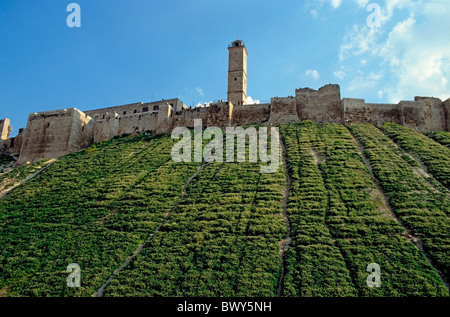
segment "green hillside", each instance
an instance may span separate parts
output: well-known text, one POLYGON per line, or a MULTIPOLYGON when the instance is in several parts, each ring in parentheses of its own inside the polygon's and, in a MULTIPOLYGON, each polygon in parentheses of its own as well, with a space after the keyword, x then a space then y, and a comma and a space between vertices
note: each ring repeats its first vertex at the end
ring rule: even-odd
POLYGON ((381 129, 368 125, 345 126, 336 124, 316 124, 306 122, 280 126, 284 164, 273 174, 260 173, 261 163, 175 163, 171 158, 171 150, 176 141, 167 136, 127 136, 102 142, 53 162, 43 161, 0 175, 4 187, 16 185, 0 201, 0 296, 183 296, 449 296, 447 283, 450 275, 450 157, 448 147, 419 132, 396 125, 386 125, 381 129), (377 262, 381 269, 381 287, 367 287, 367 265, 377 262), (81 267, 81 288, 69 288, 66 281, 69 274, 66 269, 71 262, 81 267))

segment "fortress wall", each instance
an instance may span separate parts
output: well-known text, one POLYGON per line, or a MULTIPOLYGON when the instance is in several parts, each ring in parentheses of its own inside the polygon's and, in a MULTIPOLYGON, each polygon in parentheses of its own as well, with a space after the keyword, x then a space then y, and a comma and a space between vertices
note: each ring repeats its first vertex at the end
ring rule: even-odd
POLYGON ((70 136, 74 119, 75 108, 61 110, 44 112, 38 113, 31 113, 29 116, 26 129, 23 137, 23 141, 18 164, 23 164, 29 161, 34 161, 45 158, 56 158, 68 153, 70 136))
POLYGON ((91 117, 95 120, 105 119, 108 114, 112 114, 115 112, 121 116, 129 115, 134 114, 144 114, 148 112, 157 111, 162 108, 167 107, 168 103, 173 109, 182 110, 187 108, 182 101, 177 98, 174 99, 171 99, 152 102, 144 103, 140 102, 126 105, 110 107, 92 110, 86 111, 84 113, 91 117))
POLYGON ((425 119, 424 110, 421 101, 402 101, 398 104, 400 115, 400 124, 401 124, 407 127, 413 128, 419 130, 427 130, 425 119))
POLYGON ((5 154, 14 155, 19 155, 20 153, 21 148, 23 139, 23 134, 18 134, 16 137, 5 140, 0 140, 0 152, 5 154))
POLYGON ((340 89, 339 85, 330 85, 322 86, 319 90, 315 90, 308 88, 300 89, 296 89, 295 93, 297 101, 297 111, 300 121, 309 120, 320 123, 327 122, 334 122, 341 123, 343 120, 343 113, 341 104, 340 89))
POLYGON ((149 131, 160 134, 169 133, 176 127, 194 127, 194 119, 201 119, 203 127, 215 127, 241 126, 253 124, 278 124, 309 120, 320 123, 326 122, 347 123, 369 123, 379 126, 386 122, 397 123, 418 130, 450 130, 450 99, 443 102, 438 98, 416 97, 414 101, 401 101, 398 105, 367 103, 362 99, 340 98, 340 89, 338 85, 328 85, 316 90, 307 88, 295 90, 295 97, 272 98, 270 104, 232 106, 230 102, 211 103, 209 107, 189 109, 178 99, 173 99, 174 108, 166 101, 147 103, 139 103, 88 111, 84 113, 74 108, 29 114, 26 130, 15 138, 7 138, 11 130, 8 119, 0 120, 0 148, 4 153, 13 154, 20 153, 19 164, 46 158, 57 158, 68 153, 82 149, 94 142, 100 142, 118 135, 149 131))
POLYGON ((72 127, 70 133, 68 151, 73 152, 78 151, 87 147, 93 142, 94 138, 94 120, 89 116, 82 112, 77 109, 74 109, 72 127))
POLYGON ((398 105, 392 104, 381 104, 365 103, 365 109, 366 123, 370 123, 376 126, 380 127, 384 123, 395 123, 400 124, 400 114, 399 110, 398 105))
POLYGON ((92 141, 95 143, 110 139, 116 135, 119 135, 119 118, 117 112, 112 114, 108 114, 104 119, 100 119, 95 122, 93 130, 94 131, 93 136, 94 140, 92 141))
POLYGON ((24 133, 19 133, 15 138, 11 138, 11 142, 9 150, 9 154, 14 155, 19 155, 22 147, 24 133))
POLYGON ((366 108, 365 100, 361 99, 343 98, 341 102, 341 106, 343 110, 343 118, 345 123, 352 124, 357 124, 366 122, 366 118, 365 114, 366 112, 365 108, 366 108))
POLYGON ((128 134, 140 132, 151 131, 156 131, 157 125, 157 120, 158 112, 151 112, 150 113, 134 114, 120 116, 116 119, 117 123, 117 135, 124 134, 128 134))
MULTIPOLYGON (((157 114, 156 134, 170 134, 172 131, 173 124, 175 113, 174 109, 169 105, 165 105, 167 106, 161 108, 161 109, 157 114)), ((186 110, 181 111, 182 112, 186 110)))
POLYGON ((86 111, 84 113, 94 119, 96 122, 102 120, 106 119, 109 115, 114 115, 112 114, 116 113, 120 115, 127 115, 135 113, 140 113, 145 105, 141 102, 137 103, 135 103, 126 105, 111 107, 92 110, 86 111))
POLYGON ((174 112, 172 119, 172 128, 179 127, 194 127, 194 119, 202 119, 203 126, 206 126, 207 120, 209 113, 208 107, 197 107, 199 108, 187 109, 188 110, 174 112))
POLYGON ((268 103, 266 104, 244 105, 233 106, 233 110, 232 119, 232 124, 235 126, 243 126, 256 123, 263 123, 268 121, 270 117, 270 104, 268 103))
POLYGON ((443 102, 444 116, 445 126, 444 124, 445 129, 444 130, 448 132, 450 132, 450 98, 443 102))
POLYGON ((231 123, 234 105, 230 102, 220 102, 214 103, 209 105, 207 113, 206 122, 207 127, 221 127, 223 128, 231 126, 231 123))
POLYGON ((19 132, 17 136, 6 140, 1 140, 0 138, 0 153, 2 153, 12 155, 19 155, 21 150, 22 143, 23 141, 24 129, 19 129, 19 132))
POLYGON ((233 104, 229 102, 219 102, 210 104, 209 107, 201 107, 168 113, 164 112, 164 117, 161 117, 158 125, 158 133, 171 133, 172 128, 181 127, 187 127, 189 128, 194 127, 194 120, 201 119, 203 127, 227 127, 231 125, 231 120, 233 112, 233 104), (170 122, 170 125, 166 124, 170 122))
POLYGON ((281 123, 287 123, 298 122, 300 121, 298 113, 298 101, 295 97, 277 98, 271 98, 270 109, 270 114, 269 123, 274 125, 278 125, 281 123))
POLYGON ((427 130, 434 131, 445 130, 445 116, 444 109, 442 105, 442 100, 437 98, 425 97, 415 97, 414 101, 421 101, 424 111, 424 117, 425 123, 427 130))

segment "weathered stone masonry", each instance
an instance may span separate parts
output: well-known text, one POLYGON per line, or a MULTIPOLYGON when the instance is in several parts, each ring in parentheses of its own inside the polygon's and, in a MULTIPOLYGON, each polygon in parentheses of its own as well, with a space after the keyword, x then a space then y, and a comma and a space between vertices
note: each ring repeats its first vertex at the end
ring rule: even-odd
POLYGON ((26 130, 20 129, 16 138, 9 138, 11 130, 9 119, 0 119, 0 153, 18 156, 18 165, 45 158, 57 158, 68 153, 80 150, 95 142, 100 142, 118 135, 148 132, 159 134, 170 133, 176 127, 194 127, 194 119, 202 119, 203 127, 212 126, 223 127, 232 126, 243 126, 253 124, 265 124, 276 125, 310 120, 321 123, 329 122, 345 124, 370 123, 378 127, 387 122, 396 123, 419 130, 439 131, 438 130, 450 131, 450 98, 443 102, 439 99, 428 97, 415 97, 414 101, 402 101, 397 104, 382 104, 366 103, 364 99, 341 98, 339 85, 327 85, 317 90, 306 88, 295 90, 295 96, 271 99, 269 104, 246 105, 247 91, 247 51, 242 41, 236 40, 229 48, 228 97, 228 101, 213 103, 206 107, 188 109, 179 98, 146 103, 136 103, 87 111, 83 112, 75 108, 29 114, 26 130))
POLYGON ((0 130, 2 138, 0 145, 3 153, 19 155, 18 165, 44 158, 56 158, 66 154, 83 149, 93 143, 109 139, 117 135, 136 133, 142 133, 148 131, 158 134, 170 133, 174 127, 194 127, 194 119, 202 119, 203 125, 223 127, 256 124, 267 124, 276 125, 307 120, 315 122, 332 122, 345 124, 369 123, 379 126, 386 122, 396 123, 419 130, 450 131, 450 99, 443 102, 438 98, 416 97, 414 101, 402 101, 397 104, 381 104, 365 103, 364 99, 340 98, 340 87, 336 85, 328 85, 316 90, 307 88, 295 90, 295 97, 272 98, 270 104, 234 106, 231 102, 214 103, 206 107, 189 109, 177 100, 177 110, 166 101, 147 103, 141 103, 82 112, 75 108, 30 114, 28 120, 26 129, 14 138, 7 138, 11 129, 8 118, 0 121, 0 130))

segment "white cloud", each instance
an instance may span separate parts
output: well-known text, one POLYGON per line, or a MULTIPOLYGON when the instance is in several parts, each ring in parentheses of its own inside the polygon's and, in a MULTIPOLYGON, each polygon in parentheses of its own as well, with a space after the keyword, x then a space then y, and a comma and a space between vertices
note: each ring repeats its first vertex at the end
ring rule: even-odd
MULTIPOLYGON (((374 94, 393 103, 406 99, 411 100, 415 96, 431 96, 440 98, 444 100, 450 97, 450 32, 448 25, 448 17, 450 13, 450 7, 442 1, 434 1, 428 2, 408 0, 386 0, 383 10, 383 23, 381 28, 368 28, 364 22, 349 29, 343 39, 340 49, 339 56, 341 63, 341 70, 337 70, 334 74, 337 78, 343 78, 345 69, 345 78, 354 78, 347 85, 348 90, 374 89, 374 94), (402 20, 396 20, 396 12, 406 8, 410 15, 402 20), (360 64, 359 68, 351 67, 360 64)), ((365 0, 354 0, 362 8, 365 4, 365 0)))
MULTIPOLYGON (((396 86, 386 91, 391 102, 397 102, 401 99, 410 99, 414 96, 419 95, 433 96, 443 99, 450 97, 450 87, 449 83, 450 75, 450 43, 447 41, 440 41, 431 35, 435 32, 445 32, 449 35, 443 37, 448 39, 450 35, 447 23, 447 16, 443 15, 439 19, 434 15, 418 25, 415 18, 412 14, 407 20, 397 23, 390 33, 387 40, 380 49, 379 54, 385 63, 389 65, 390 70, 396 81, 396 86)), ((434 5, 430 3, 424 7, 426 8, 434 5)), ((450 14, 450 9, 447 9, 447 13, 450 14)))
POLYGON ((247 96, 246 104, 250 105, 253 104, 260 104, 260 100, 253 100, 251 96, 247 96))
POLYGON ((198 103, 193 107, 197 108, 204 107, 209 107, 212 102, 211 100, 210 102, 198 103))
POLYGON ((408 8, 409 10, 413 11, 415 7, 421 3, 421 0, 386 0, 385 2, 386 14, 383 19, 389 20, 393 17, 395 10, 408 8))
POLYGON ((319 79, 320 77, 320 76, 317 70, 307 70, 305 73, 305 75, 310 76, 315 80, 319 79))
POLYGON ((380 74, 371 73, 367 76, 363 76, 365 75, 361 74, 353 78, 350 82, 347 88, 351 91, 358 91, 358 92, 374 87, 378 84, 379 79, 381 79, 382 75, 380 74))
POLYGON ((360 8, 366 8, 369 2, 369 0, 355 0, 357 4, 358 4, 360 8))
POLYGON ((316 0, 316 2, 319 6, 323 6, 324 3, 327 2, 335 9, 339 7, 342 3, 342 0, 316 0))
POLYGON ((316 19, 317 18, 319 14, 317 10, 311 10, 310 13, 312 17, 312 18, 316 19))
POLYGON ((337 8, 342 4, 342 0, 331 0, 331 3, 332 7, 336 9, 337 8))
POLYGON ((204 96, 204 93, 202 89, 197 87, 196 89, 195 87, 195 89, 199 95, 204 96))
POLYGON ((374 52, 376 49, 378 37, 383 33, 377 28, 371 28, 366 25, 362 26, 354 25, 346 34, 340 47, 340 52, 339 57, 340 61, 342 61, 349 57, 354 56, 359 56, 364 54, 368 52, 374 52))
POLYGON ((342 67, 341 69, 334 72, 334 76, 339 79, 341 80, 345 80, 344 79, 346 75, 346 73, 342 67))

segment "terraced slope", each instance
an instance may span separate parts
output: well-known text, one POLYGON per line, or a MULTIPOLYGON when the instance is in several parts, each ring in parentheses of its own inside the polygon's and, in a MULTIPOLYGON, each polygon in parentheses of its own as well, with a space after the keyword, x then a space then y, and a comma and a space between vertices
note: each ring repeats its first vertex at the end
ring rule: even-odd
POLYGON ((291 205, 289 209, 294 215, 290 217, 293 227, 308 221, 307 230, 299 227, 291 255, 289 277, 292 284, 286 291, 299 289, 301 295, 324 296, 358 295, 363 296, 414 296, 443 295, 447 293, 435 271, 422 254, 405 236, 405 231, 390 212, 368 170, 352 136, 344 126, 333 124, 307 124, 284 126, 282 131, 287 143, 288 160, 293 177, 298 180, 299 193, 293 192, 291 205), (379 264, 383 272, 383 286, 379 288, 367 288, 367 266, 371 263, 379 264), (317 263, 317 259, 322 259, 325 265, 317 263), (297 149, 291 142, 300 144, 297 149), (329 282, 330 276, 336 285, 329 282), (311 187, 319 189, 311 192, 311 187))
POLYGON ((417 156, 425 165, 428 171, 439 181, 450 190, 450 149, 436 142, 417 131, 395 124, 385 124, 382 130, 401 147, 405 150, 417 156))
POLYGON ((424 134, 426 135, 434 140, 439 143, 447 147, 450 147, 450 132, 440 131, 435 131, 431 132, 428 132, 424 134))
MULTIPOLYGON (((448 290, 442 280, 449 276, 449 198, 445 175, 425 172, 420 166, 439 159, 426 148, 435 142, 423 135, 420 151, 414 147, 402 148, 397 134, 391 134, 392 140, 377 128, 367 125, 352 126, 350 131, 343 125, 305 123, 281 126, 286 165, 273 174, 260 174, 260 163, 174 163, 171 158, 171 150, 175 142, 168 136, 150 137, 140 136, 117 138, 94 145, 83 151, 63 157, 0 199, 0 296, 156 296, 448 296, 448 290), (68 288, 66 267, 71 263, 80 264, 82 288, 68 288), (382 271, 380 288, 367 288, 367 266, 378 262, 382 271)), ((385 134, 394 133, 398 127, 386 127, 385 134)), ((419 138, 414 131, 407 130, 409 137, 419 138)))
POLYGON ((428 175, 420 172, 415 165, 403 159, 403 154, 397 146, 385 135, 381 131, 370 125, 359 125, 350 127, 352 131, 364 146, 364 154, 370 161, 375 175, 379 180, 385 193, 388 198, 394 212, 406 227, 410 229, 413 235, 420 239, 419 244, 423 244, 423 248, 438 269, 442 272, 442 276, 448 280, 450 273, 450 223, 449 219, 450 207, 450 198, 447 190, 428 175))
POLYGON ((173 142, 169 136, 152 139, 142 137, 111 140, 72 155, 65 156, 33 180, 16 189, 0 201, 0 243, 2 250, 0 257, 0 288, 12 296, 91 296, 119 265, 134 251, 136 247, 148 234, 155 229, 177 200, 187 180, 196 170, 196 164, 179 164, 170 160, 170 153, 173 142), (78 263, 82 269, 82 288, 67 288, 66 281, 68 274, 65 270, 69 263, 78 263))

